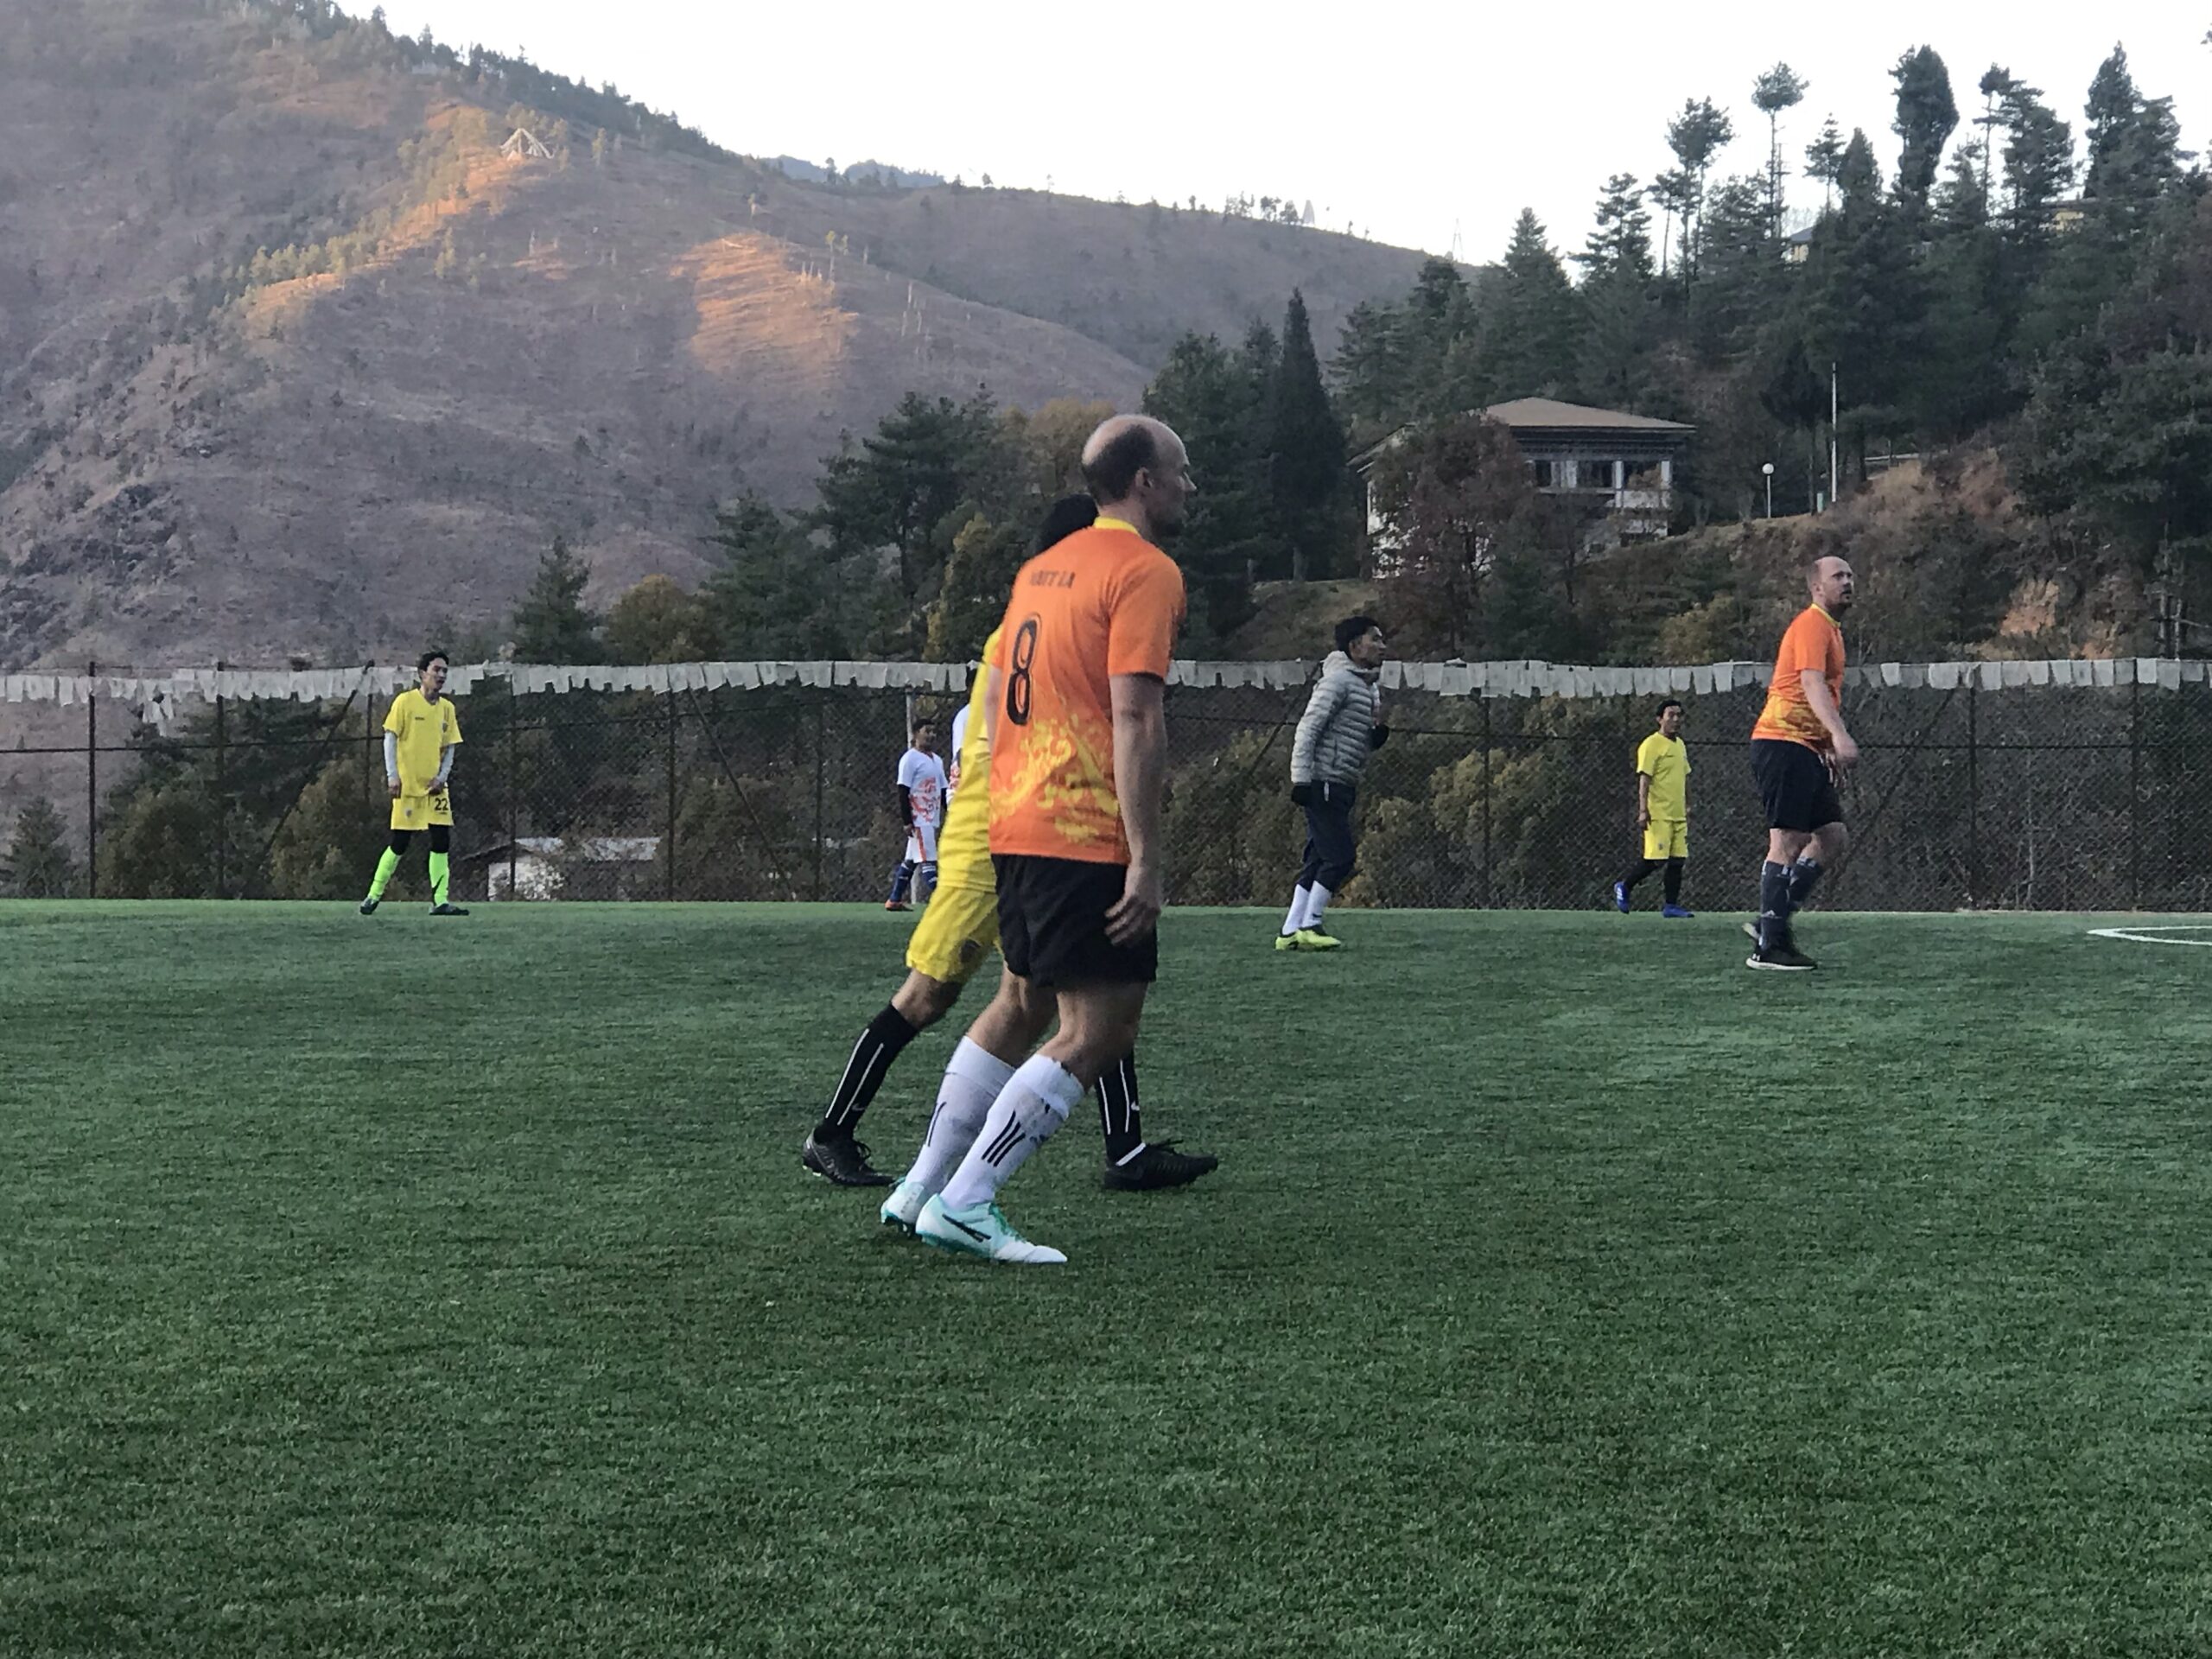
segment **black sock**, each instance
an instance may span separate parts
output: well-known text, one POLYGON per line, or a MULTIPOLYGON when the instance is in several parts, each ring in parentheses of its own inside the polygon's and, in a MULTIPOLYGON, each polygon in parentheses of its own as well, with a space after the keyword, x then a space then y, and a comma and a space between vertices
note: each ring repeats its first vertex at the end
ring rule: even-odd
POLYGON ((1134 1051, 1108 1066, 1100 1075, 1096 1087, 1107 1161, 1118 1164, 1143 1144, 1134 1051))
POLYGON ((1681 858, 1671 858, 1666 861, 1663 881, 1664 901, 1668 906, 1678 906, 1686 861, 1681 858))
POLYGON ((1788 867, 1770 861, 1763 865, 1760 886, 1759 947, 1764 950, 1790 948, 1789 888, 1789 881, 1788 867))
POLYGON ((1793 912, 1804 905, 1809 898, 1822 873, 1822 866, 1815 860, 1802 857, 1789 869, 1789 903, 1793 912))
POLYGON ((1621 879, 1621 884, 1626 888, 1632 891, 1640 881, 1660 868, 1659 862, 1648 859, 1640 860, 1630 868, 1621 879))
POLYGON ((849 1138, 878 1091, 893 1060, 918 1033, 918 1030, 894 1006, 887 1006, 872 1020, 856 1044, 827 1110, 814 1133, 820 1138, 849 1138))

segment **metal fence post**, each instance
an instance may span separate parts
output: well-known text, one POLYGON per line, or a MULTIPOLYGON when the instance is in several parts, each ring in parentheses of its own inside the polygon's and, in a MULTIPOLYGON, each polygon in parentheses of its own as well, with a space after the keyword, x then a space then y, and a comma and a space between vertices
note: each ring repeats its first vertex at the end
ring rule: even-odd
POLYGON ((509 698, 506 737, 508 873, 509 876, 508 901, 512 902, 518 899, 519 782, 518 749, 518 699, 512 677, 509 681, 509 698))
POLYGON ((2128 828, 2131 909, 2139 911, 2143 907, 2139 811, 2141 795, 2142 735, 2141 728, 2141 688, 2139 677, 2130 682, 2130 781, 2128 828))
MULTIPOLYGON (((215 896, 219 899, 227 896, 227 806, 226 701, 219 692, 215 700, 213 738, 214 745, 216 833, 215 865, 215 896)), ((219 659, 215 666, 219 676, 225 671, 226 664, 219 659)))
POLYGON ((1483 752, 1482 782, 1482 887, 1484 908, 1495 906, 1492 867, 1491 800, 1494 760, 1492 746, 1491 701, 1486 690, 1478 695, 1480 705, 1483 752))
POLYGON ((1967 739, 1969 824, 1967 880, 1967 902, 1969 908, 1980 907, 1983 901, 1982 851, 1979 813, 1978 722, 1978 685, 1972 680, 1968 681, 1967 739))
POLYGON ((674 900, 677 848, 676 817, 677 793, 677 714, 675 694, 671 691, 667 696, 666 754, 666 795, 664 812, 664 899, 669 902, 674 900))
POLYGON ((823 877, 824 796, 826 759, 826 736, 823 698, 817 696, 814 705, 815 748, 812 853, 812 899, 818 904, 823 899, 823 877))
MULTIPOLYGON (((87 697, 87 825, 86 897, 97 898, 98 861, 98 779, 97 767, 98 738, 97 718, 97 693, 87 697)), ((98 676, 97 661, 88 662, 87 677, 98 676)))

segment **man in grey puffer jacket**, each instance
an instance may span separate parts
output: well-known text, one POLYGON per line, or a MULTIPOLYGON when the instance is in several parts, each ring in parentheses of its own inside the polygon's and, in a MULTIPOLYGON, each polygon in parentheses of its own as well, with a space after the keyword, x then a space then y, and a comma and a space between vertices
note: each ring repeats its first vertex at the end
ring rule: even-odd
POLYGON ((1324 927, 1325 907, 1354 872, 1355 845, 1351 820, 1357 781, 1370 754, 1387 737, 1377 683, 1385 652, 1384 635, 1374 619, 1360 614, 1345 620, 1335 629, 1336 651, 1327 658, 1297 729, 1291 761, 1292 799, 1304 809, 1308 829, 1304 862, 1293 901, 1276 940, 1277 950, 1330 950, 1341 945, 1324 927))

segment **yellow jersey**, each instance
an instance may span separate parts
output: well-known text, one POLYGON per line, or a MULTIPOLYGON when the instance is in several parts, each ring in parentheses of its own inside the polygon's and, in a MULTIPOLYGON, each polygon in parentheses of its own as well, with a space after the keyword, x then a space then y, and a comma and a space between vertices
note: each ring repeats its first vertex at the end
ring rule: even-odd
POLYGON ((425 796, 438 772, 443 750, 462 741, 453 698, 442 696, 433 704, 418 688, 410 688, 395 698, 382 728, 397 737, 397 760, 403 796, 425 796))
POLYGON ((1636 756, 1636 772, 1650 777, 1648 801, 1649 815, 1656 821, 1687 821, 1687 779, 1690 768, 1685 743, 1679 738, 1669 739, 1656 730, 1642 741, 1636 756))
POLYGON ((991 672, 989 664, 1000 640, 995 629, 985 644, 970 690, 962 741, 957 755, 958 785, 953 791, 938 837, 938 886, 994 889, 995 877, 988 842, 991 748, 988 719, 991 672))

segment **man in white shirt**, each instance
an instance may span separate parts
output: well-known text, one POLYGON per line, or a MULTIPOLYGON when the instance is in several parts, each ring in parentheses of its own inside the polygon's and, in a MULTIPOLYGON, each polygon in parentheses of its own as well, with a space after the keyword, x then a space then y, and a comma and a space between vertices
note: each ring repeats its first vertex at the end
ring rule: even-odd
POLYGON ((889 911, 907 911, 910 887, 916 899, 925 903, 936 882, 938 834, 943 823, 949 782, 943 760, 936 752, 933 722, 925 720, 916 725, 896 774, 900 817, 908 831, 904 859, 897 868, 886 907, 889 911))

